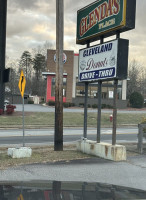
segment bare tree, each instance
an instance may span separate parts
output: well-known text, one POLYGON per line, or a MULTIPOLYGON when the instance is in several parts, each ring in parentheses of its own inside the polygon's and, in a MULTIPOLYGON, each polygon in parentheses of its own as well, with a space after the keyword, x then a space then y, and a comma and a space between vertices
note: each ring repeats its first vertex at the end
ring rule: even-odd
POLYGON ((45 41, 45 43, 41 45, 40 45, 37 47, 32 49, 32 55, 35 56, 37 54, 41 54, 45 56, 46 59, 47 57, 47 49, 53 49, 54 47, 54 46, 51 42, 45 41))
POLYGON ((138 92, 142 94, 144 97, 146 94, 146 70, 144 66, 143 67, 141 63, 140 63, 135 60, 134 59, 131 63, 130 61, 129 68, 129 78, 130 80, 128 81, 127 88, 127 97, 129 98, 130 95, 134 92, 138 92))

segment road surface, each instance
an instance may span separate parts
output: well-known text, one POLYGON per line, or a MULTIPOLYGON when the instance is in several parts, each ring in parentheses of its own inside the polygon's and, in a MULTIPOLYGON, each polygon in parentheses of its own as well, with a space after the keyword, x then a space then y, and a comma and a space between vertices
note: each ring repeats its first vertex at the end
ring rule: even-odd
MULTIPOLYGON (((25 112, 55 112, 55 108, 54 107, 50 107, 41 105, 25 104, 25 112)), ((146 114, 146 109, 142 110, 118 110, 118 113, 133 113, 133 114, 137 113, 141 113, 146 114)), ((82 108, 78 108, 74 107, 76 108, 64 108, 64 112, 72 112, 83 113, 84 111, 84 109, 82 108)), ((102 109, 102 113, 111 113, 112 115, 113 110, 111 109, 102 109)), ((22 105, 20 104, 16 104, 16 109, 14 110, 18 111, 22 111, 22 105)), ((94 112, 96 113, 97 111, 97 109, 88 109, 89 114, 91 111, 91 113, 94 112)))
MULTIPOLYGON (((28 144, 53 144, 54 138, 54 129, 26 129, 25 132, 25 142, 28 144)), ((22 130, 18 129, 10 129, 6 130, 2 129, 0 131, 0 145, 21 144, 22 142, 22 130)), ((117 141, 118 143, 131 142, 137 142, 137 137, 138 129, 136 128, 118 128, 117 131, 117 141)), ((83 129, 81 128, 64 128, 64 143, 73 143, 77 140, 81 139, 82 136, 83 138, 83 129)), ((101 131, 101 141, 107 142, 111 142, 112 138, 112 129, 110 128, 102 128, 101 131)), ((96 132, 97 132, 96 128, 88 128, 88 139, 95 140, 96 140, 96 132)))

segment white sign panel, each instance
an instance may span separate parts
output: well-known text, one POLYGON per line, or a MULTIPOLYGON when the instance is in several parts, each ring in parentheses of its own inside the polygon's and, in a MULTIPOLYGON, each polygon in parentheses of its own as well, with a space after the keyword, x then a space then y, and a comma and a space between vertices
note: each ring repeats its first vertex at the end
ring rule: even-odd
POLYGON ((114 78, 116 77, 117 64, 118 44, 118 40, 115 40, 110 42, 99 45, 84 49, 80 50, 79 55, 79 80, 80 82, 95 81, 114 78))

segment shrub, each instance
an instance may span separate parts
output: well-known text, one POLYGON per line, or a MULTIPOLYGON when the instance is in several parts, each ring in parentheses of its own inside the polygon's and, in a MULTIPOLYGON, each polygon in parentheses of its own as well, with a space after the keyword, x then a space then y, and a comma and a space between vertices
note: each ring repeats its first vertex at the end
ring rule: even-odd
POLYGON ((144 103, 144 99, 142 95, 138 92, 133 92, 130 96, 129 100, 130 102, 131 107, 136 108, 142 108, 144 103))
POLYGON ((91 108, 91 106, 92 105, 88 104, 88 108, 91 108))
POLYGON ((63 107, 68 108, 70 105, 70 103, 68 102, 64 102, 63 105, 63 107))
POLYGON ((4 114, 3 113, 3 109, 0 109, 0 115, 4 114))
POLYGON ((102 104, 101 108, 103 109, 106 108, 107 105, 106 104, 102 104))
POLYGON ((12 105, 7 105, 6 108, 6 112, 7 114, 11 114, 15 111, 13 110, 16 109, 16 106, 12 105))
POLYGON ((74 107, 75 105, 75 103, 69 103, 69 107, 74 107))
POLYGON ((29 99, 28 104, 34 104, 34 101, 30 100, 29 99))
POLYGON ((79 107, 84 107, 84 103, 79 103, 79 107))
POLYGON ((46 103, 50 106, 55 106, 55 101, 49 101, 46 103))
POLYGON ((106 108, 111 109, 114 107, 111 105, 106 105, 106 108))
POLYGON ((96 104, 94 104, 93 103, 92 108, 98 108, 98 105, 96 104))

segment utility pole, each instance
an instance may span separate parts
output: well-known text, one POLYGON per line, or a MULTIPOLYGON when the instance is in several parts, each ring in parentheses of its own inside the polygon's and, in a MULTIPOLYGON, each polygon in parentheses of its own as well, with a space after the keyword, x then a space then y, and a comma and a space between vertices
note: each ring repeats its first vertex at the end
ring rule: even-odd
POLYGON ((54 150, 57 151, 62 151, 63 149, 63 52, 64 34, 64 0, 56 0, 56 72, 55 91, 55 127, 54 146, 54 150))
POLYGON ((0 0, 0 109, 4 109, 5 90, 5 86, 3 78, 3 74, 5 69, 5 56, 6 40, 6 24, 7 8, 7 0, 0 0))

